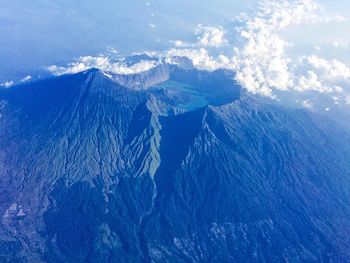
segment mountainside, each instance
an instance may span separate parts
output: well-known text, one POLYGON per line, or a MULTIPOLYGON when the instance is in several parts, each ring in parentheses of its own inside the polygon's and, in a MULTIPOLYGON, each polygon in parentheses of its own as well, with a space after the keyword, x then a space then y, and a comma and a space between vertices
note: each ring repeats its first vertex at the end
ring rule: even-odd
POLYGON ((272 102, 266 102, 245 93, 232 79, 232 73, 222 70, 211 72, 197 70, 189 66, 161 65, 144 73, 132 75, 110 75, 94 69, 77 74, 63 76, 0 90, 0 262, 350 262, 350 133, 332 121, 303 110, 285 108, 272 102))

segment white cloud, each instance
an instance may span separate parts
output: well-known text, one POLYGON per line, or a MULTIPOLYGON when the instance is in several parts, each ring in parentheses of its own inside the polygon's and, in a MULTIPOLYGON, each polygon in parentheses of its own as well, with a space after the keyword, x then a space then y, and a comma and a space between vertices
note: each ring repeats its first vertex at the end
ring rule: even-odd
POLYGON ((309 56, 303 56, 300 60, 298 65, 298 71, 302 73, 298 74, 295 73, 294 78, 298 80, 294 88, 299 91, 307 91, 311 90, 320 92, 321 93, 343 93, 344 89, 342 85, 346 86, 350 86, 350 68, 343 63, 335 59, 329 60, 324 59, 314 55, 309 56))
POLYGON ((26 82, 31 80, 32 78, 33 77, 29 75, 27 76, 20 81, 22 82, 26 82))
POLYGON ((350 95, 348 95, 345 100, 346 104, 350 104, 350 95))
POLYGON ((302 102, 302 106, 305 108, 310 108, 308 109, 313 108, 313 102, 312 102, 309 100, 305 100, 302 102))
POLYGON ((300 92, 307 91, 314 91, 322 93, 340 92, 343 90, 341 86, 345 82, 349 82, 350 70, 345 64, 335 60, 327 60, 314 55, 301 57, 298 61, 293 61, 287 54, 286 49, 290 44, 281 37, 283 30, 291 26, 312 23, 327 23, 331 21, 341 21, 344 19, 339 16, 327 16, 322 7, 312 0, 295 0, 291 1, 276 0, 272 1, 263 1, 259 7, 259 11, 252 17, 245 15, 240 16, 239 21, 243 22, 243 25, 237 29, 244 43, 242 47, 236 49, 236 55, 234 60, 237 73, 236 78, 247 90, 253 93, 267 96, 274 97, 274 90, 281 90, 283 91, 296 90, 300 92))
POLYGON ((212 56, 206 48, 174 48, 161 52, 154 51, 152 52, 135 53, 135 55, 140 54, 146 54, 150 57, 156 58, 159 60, 144 60, 132 65, 128 65, 123 57, 116 61, 112 61, 108 56, 97 56, 99 57, 89 56, 81 57, 74 62, 70 63, 66 66, 62 66, 52 65, 47 68, 53 75, 72 74, 84 71, 91 68, 97 68, 107 73, 126 74, 133 74, 143 72, 153 68, 162 63, 168 63, 172 65, 173 61, 176 65, 176 59, 171 59, 175 57, 188 57, 196 68, 208 70, 215 70, 221 68, 234 69, 233 59, 223 55, 212 56))
POLYGON ((333 90, 327 87, 324 87, 323 83, 319 80, 318 76, 314 71, 310 70, 308 70, 306 74, 301 76, 300 77, 295 87, 297 91, 304 91, 309 90, 322 92, 329 93, 333 90))
POLYGON ((199 35, 197 39, 198 39, 198 43, 197 44, 201 46, 214 47, 221 47, 227 44, 227 40, 225 38, 225 34, 224 30, 220 27, 212 27, 204 26, 200 24, 197 28, 196 30, 196 34, 199 35))
MULTIPOLYGON (((218 53, 227 50, 228 42, 224 28, 198 25, 195 30, 196 40, 192 43, 179 40, 173 42, 174 48, 161 52, 156 51, 148 55, 160 58, 160 61, 145 60, 131 66, 121 61, 115 61, 103 55, 95 57, 82 57, 65 67, 52 66, 48 69, 55 74, 74 73, 94 67, 104 71, 122 74, 128 74, 137 73, 148 70, 158 65, 162 61, 169 62, 173 56, 187 57, 192 61, 194 66, 201 69, 212 70, 223 68, 231 69, 236 71, 236 80, 251 93, 263 95, 278 99, 280 95, 290 91, 294 91, 295 98, 298 98, 298 104, 308 108, 317 107, 317 99, 307 97, 310 92, 326 94, 330 100, 332 95, 337 96, 339 104, 350 103, 350 97, 345 97, 350 91, 350 68, 345 64, 335 59, 329 60, 319 56, 322 47, 314 45, 318 55, 308 55, 292 59, 288 54, 288 48, 294 45, 286 41, 282 36, 284 32, 288 27, 305 24, 328 23, 332 21, 344 21, 341 16, 330 16, 326 14, 324 9, 313 0, 263 0, 259 6, 257 12, 251 16, 243 12, 237 20, 242 25, 236 28, 242 45, 238 47, 232 47, 235 55, 230 55, 218 53)), ((334 41, 333 46, 345 46, 334 41)))
POLYGON ((189 45, 189 43, 179 40, 175 40, 177 41, 173 41, 174 46, 180 48, 184 47, 188 47, 189 45))
POLYGON ((342 41, 333 41, 331 44, 332 47, 339 49, 348 49, 350 46, 350 44, 346 42, 342 41))
POLYGON ((336 96, 332 96, 332 99, 335 105, 340 105, 340 103, 341 105, 340 98, 336 96))
POLYGON ((203 48, 197 49, 178 49, 174 48, 164 52, 158 54, 164 57, 169 58, 176 56, 185 57, 189 58, 192 62, 194 66, 200 69, 213 70, 220 68, 232 68, 232 60, 231 60, 226 56, 222 55, 216 56, 212 56, 207 49, 203 48))
POLYGON ((312 56, 306 56, 302 57, 302 63, 310 66, 317 70, 328 80, 346 80, 346 81, 350 80, 350 68, 348 67, 343 63, 335 59, 329 60, 324 59, 316 56, 314 55, 310 55, 312 56))
POLYGON ((237 54, 235 60, 236 60, 237 80, 251 92, 270 96, 273 89, 287 90, 294 85, 294 80, 291 74, 291 61, 286 55, 285 50, 288 43, 281 37, 277 34, 282 30, 289 26, 319 20, 316 14, 318 7, 314 2, 309 0, 291 1, 263 1, 257 13, 254 17, 247 17, 244 26, 237 29, 245 43, 243 47, 236 50, 237 54))
POLYGON ((56 75, 68 74, 72 74, 84 71, 91 68, 97 68, 103 71, 110 72, 118 74, 133 74, 143 72, 155 67, 160 63, 152 60, 144 60, 130 66, 121 61, 112 62, 108 57, 102 56, 98 57, 88 56, 84 56, 86 57, 81 57, 75 62, 69 64, 65 67, 61 67, 54 65, 47 67, 49 71, 56 75))
POLYGON ((119 53, 118 50, 117 50, 113 47, 107 47, 106 52, 107 50, 107 54, 114 55, 115 55, 119 53))
POLYGON ((14 81, 8 81, 4 83, 2 83, 1 82, 0 87, 3 87, 8 88, 14 85, 15 84, 14 81))
POLYGON ((225 37, 225 32, 222 27, 218 27, 204 26, 200 24, 196 27, 195 32, 196 37, 197 35, 197 42, 193 43, 186 42, 179 40, 177 40, 173 42, 175 46, 175 47, 182 48, 219 48, 224 46, 228 44, 228 42, 226 38, 225 37))

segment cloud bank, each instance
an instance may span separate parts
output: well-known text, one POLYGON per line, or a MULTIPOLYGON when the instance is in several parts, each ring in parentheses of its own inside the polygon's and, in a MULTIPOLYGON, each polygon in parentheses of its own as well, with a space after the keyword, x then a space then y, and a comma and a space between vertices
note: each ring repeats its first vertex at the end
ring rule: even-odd
POLYGON ((90 68, 98 68, 104 71, 119 74, 133 74, 143 72, 155 67, 161 63, 160 61, 165 61, 169 58, 177 56, 187 57, 193 61, 193 65, 201 69, 214 70, 218 68, 232 68, 232 62, 225 55, 212 56, 207 48, 214 48, 218 49, 228 44, 228 42, 225 37, 225 31, 220 27, 213 27, 198 25, 194 31, 197 38, 197 42, 193 43, 184 42, 179 40, 174 41, 174 48, 161 52, 157 51, 145 52, 148 55, 159 58, 159 61, 151 60, 144 60, 132 65, 125 64, 122 57, 115 61, 108 56, 104 55, 98 56, 86 56, 78 58, 75 62, 70 63, 65 66, 52 65, 47 68, 53 75, 71 74, 81 72, 90 68))
POLYGON ((298 61, 293 61, 287 54, 286 50, 290 44, 279 35, 289 27, 303 24, 318 23, 328 23, 335 20, 339 22, 342 18, 338 16, 327 16, 322 7, 312 0, 296 0, 294 1, 265 1, 261 4, 257 13, 252 17, 246 16, 243 20, 243 26, 239 27, 237 30, 245 44, 240 48, 236 48, 235 64, 235 68, 237 72, 237 80, 252 93, 273 96, 273 90, 293 90, 302 91, 313 90, 321 93, 326 92, 338 91, 339 87, 333 83, 342 73, 347 72, 348 68, 342 63, 335 60, 329 61, 319 58, 315 55, 301 57, 298 61))
MULTIPOLYGON (((322 6, 313 0, 293 0, 289 1, 279 0, 260 1, 257 10, 250 15, 243 13, 236 19, 238 25, 235 29, 235 35, 239 42, 232 44, 228 41, 227 31, 221 27, 198 25, 194 30, 195 41, 193 43, 179 40, 173 41, 174 47, 164 51, 155 51, 150 54, 160 60, 146 60, 130 65, 122 61, 113 61, 107 56, 94 57, 90 56, 82 57, 64 67, 50 66, 49 71, 56 75, 70 73, 76 73, 94 67, 109 72, 121 74, 131 74, 149 70, 168 58, 179 56, 189 57, 197 68, 211 70, 222 68, 232 69, 236 72, 235 79, 251 93, 276 98, 283 92, 293 92, 299 94, 314 92, 320 94, 329 94, 335 104, 350 104, 350 69, 346 64, 334 59, 326 59, 314 54, 305 54, 297 58, 289 56, 288 51, 294 44, 289 42, 283 37, 283 33, 291 27, 313 24, 324 24, 336 21, 345 21, 343 17, 337 15, 333 16, 328 15, 322 6)), ((302 106, 309 108, 313 106, 312 99, 298 99, 302 106)), ((331 45, 337 48, 344 48, 346 44, 332 40, 331 45)))
POLYGON ((84 56, 86 57, 81 57, 74 62, 70 63, 66 66, 59 66, 53 65, 47 68, 49 71, 55 75, 72 74, 84 71, 91 68, 97 68, 104 71, 119 74, 133 74, 138 73, 149 70, 149 69, 153 68, 159 64, 159 62, 152 60, 143 60, 133 65, 129 65, 123 61, 112 61, 109 57, 103 56, 84 56))

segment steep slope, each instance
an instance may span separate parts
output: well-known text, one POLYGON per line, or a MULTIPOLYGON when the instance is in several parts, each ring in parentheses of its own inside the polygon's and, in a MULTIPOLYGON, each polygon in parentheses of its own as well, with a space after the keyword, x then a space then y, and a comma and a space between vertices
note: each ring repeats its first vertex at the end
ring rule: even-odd
POLYGON ((344 262, 349 261, 350 203, 349 179, 350 169, 349 161, 350 155, 349 146, 343 144, 349 139, 348 135, 331 128, 334 123, 319 122, 315 116, 310 116, 302 111, 293 111, 259 104, 249 98, 221 107, 211 107, 204 111, 202 115, 190 115, 167 118, 162 122, 161 165, 156 175, 157 191, 156 209, 148 221, 147 233, 150 252, 160 261, 171 257, 174 261, 195 262, 344 262), (177 133, 175 127, 194 127, 187 133, 177 133))
POLYGON ((106 212, 109 196, 112 189, 121 214, 130 208, 133 218, 122 218, 126 222, 131 223, 147 212, 154 193, 152 176, 159 161, 157 150, 159 140, 156 129, 157 121, 148 108, 152 108, 151 101, 147 102, 146 96, 119 86, 104 77, 101 72, 93 70, 82 74, 47 81, 38 85, 19 87, 0 95, 7 106, 2 110, 1 127, 1 212, 3 216, 1 237, 11 239, 3 246, 11 246, 19 241, 23 247, 23 254, 31 261, 36 261, 47 253, 47 260, 68 261, 62 255, 67 254, 69 260, 78 261, 87 256, 87 244, 96 245, 91 239, 101 231, 110 231, 102 226, 96 226, 96 220, 106 212), (122 192, 116 191, 120 187, 124 188, 122 192), (146 192, 137 190, 142 187, 146 192), (20 209, 23 216, 18 216, 20 209))
POLYGON ((133 84, 148 75, 123 76, 124 82, 109 79, 101 71, 93 70, 0 91, 0 213, 2 218, 0 228, 0 261, 29 262, 283 262, 347 262, 350 258, 350 148, 347 144, 350 135, 332 122, 307 112, 289 109, 259 101, 241 92, 225 71, 208 72, 172 67, 165 79, 162 72, 152 73, 152 84, 138 90, 133 84), (216 106, 197 107, 175 115, 178 101, 189 97, 187 89, 176 89, 176 100, 168 88, 151 88, 165 81, 184 83, 207 95, 208 103, 216 106))

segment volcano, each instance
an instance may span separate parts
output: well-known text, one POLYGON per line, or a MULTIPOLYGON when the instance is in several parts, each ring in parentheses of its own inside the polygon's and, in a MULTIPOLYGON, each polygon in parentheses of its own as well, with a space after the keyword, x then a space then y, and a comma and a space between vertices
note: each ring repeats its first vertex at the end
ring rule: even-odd
POLYGON ((350 258, 350 133, 336 122, 306 110, 289 108, 272 101, 249 94, 233 80, 234 72, 223 70, 211 72, 196 69, 187 64, 172 65, 164 63, 146 72, 129 75, 119 75, 92 69, 76 74, 49 78, 0 90, 0 262, 348 262, 350 258))

